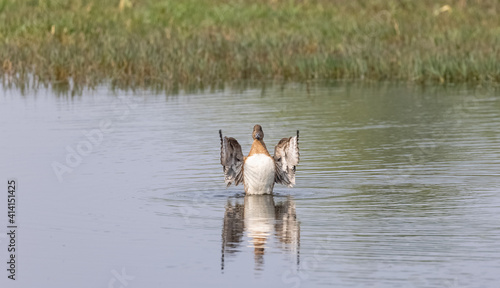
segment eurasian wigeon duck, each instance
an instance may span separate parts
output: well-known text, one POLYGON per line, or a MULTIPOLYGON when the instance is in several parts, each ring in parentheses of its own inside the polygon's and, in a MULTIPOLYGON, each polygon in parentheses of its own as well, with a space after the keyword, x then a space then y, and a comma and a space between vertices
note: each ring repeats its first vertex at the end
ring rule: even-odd
POLYGON ((221 162, 225 177, 225 182, 229 187, 233 182, 236 187, 239 183, 243 182, 246 194, 272 194, 275 182, 292 188, 295 183, 295 175, 296 167, 299 162, 299 153, 298 142, 299 132, 297 129, 297 135, 289 138, 282 138, 275 147, 274 156, 270 155, 263 140, 264 134, 261 125, 254 125, 252 136, 254 140, 249 153, 247 157, 244 157, 240 146, 237 140, 231 137, 223 137, 220 129, 219 131, 221 142, 221 162))

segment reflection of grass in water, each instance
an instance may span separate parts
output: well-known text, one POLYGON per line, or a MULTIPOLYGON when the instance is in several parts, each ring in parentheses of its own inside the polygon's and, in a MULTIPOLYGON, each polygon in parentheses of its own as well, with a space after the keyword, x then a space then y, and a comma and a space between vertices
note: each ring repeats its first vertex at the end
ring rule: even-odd
POLYGON ((34 75, 34 83, 65 82, 71 77, 75 84, 98 84, 106 78, 116 85, 151 86, 159 88, 194 87, 234 80, 252 80, 271 79, 301 81, 313 79, 365 79, 376 80, 393 79, 415 81, 462 82, 500 82, 500 3, 495 0, 473 1, 448 1, 448 6, 437 6, 435 1, 381 1, 306 0, 302 1, 263 0, 255 1, 206 0, 162 1, 144 0, 100 1, 62 1, 50 0, 10 1, 2 0, 0 4, 0 69, 5 80, 23 85, 28 82, 28 75, 34 75))

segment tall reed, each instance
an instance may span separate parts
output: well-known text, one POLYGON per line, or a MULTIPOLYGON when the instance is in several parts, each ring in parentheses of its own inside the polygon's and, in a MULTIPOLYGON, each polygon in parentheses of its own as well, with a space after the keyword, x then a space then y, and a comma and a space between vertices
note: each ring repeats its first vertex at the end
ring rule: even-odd
POLYGON ((77 85, 95 85, 105 82, 130 86, 178 87, 203 85, 238 80, 270 80, 299 81, 340 79, 397 80, 417 82, 500 82, 500 2, 496 0, 445 0, 438 2, 431 0, 368 0, 194 0, 132 0, 110 1, 84 0, 70 1, 56 0, 0 1, 0 69, 4 83, 14 83, 19 85, 73 82, 77 85))

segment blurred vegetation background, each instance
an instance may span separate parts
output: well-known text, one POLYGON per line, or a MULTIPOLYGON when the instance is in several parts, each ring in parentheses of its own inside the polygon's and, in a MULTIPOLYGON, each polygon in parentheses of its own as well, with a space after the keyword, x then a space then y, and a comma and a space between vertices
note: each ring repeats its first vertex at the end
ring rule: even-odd
POLYGON ((249 80, 256 81, 301 81, 347 79, 370 81, 391 80, 418 82, 448 82, 500 83, 500 0, 370 0, 181 0, 124 0, 108 1, 86 0, 63 1, 59 0, 34 0, 18 1, 0 0, 0 68, 4 85, 32 86, 51 83, 69 83, 93 86, 104 83, 115 85, 165 88, 190 86, 199 87, 231 81, 249 80))

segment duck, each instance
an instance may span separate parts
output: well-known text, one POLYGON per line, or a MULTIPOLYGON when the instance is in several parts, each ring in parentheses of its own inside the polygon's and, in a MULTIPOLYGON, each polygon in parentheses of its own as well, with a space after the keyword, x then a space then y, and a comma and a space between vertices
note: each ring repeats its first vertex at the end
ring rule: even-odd
POLYGON ((228 188, 232 183, 236 186, 243 182, 244 190, 246 195, 261 195, 272 194, 275 183, 281 184, 292 188, 295 184, 296 167, 299 163, 300 156, 298 143, 299 135, 298 129, 296 136, 281 139, 275 147, 273 156, 271 156, 264 142, 264 132, 261 125, 258 124, 254 126, 252 133, 253 142, 248 155, 245 157, 242 152, 241 146, 235 138, 223 136, 222 130, 218 130, 221 142, 221 164, 223 168, 225 182, 228 188))

